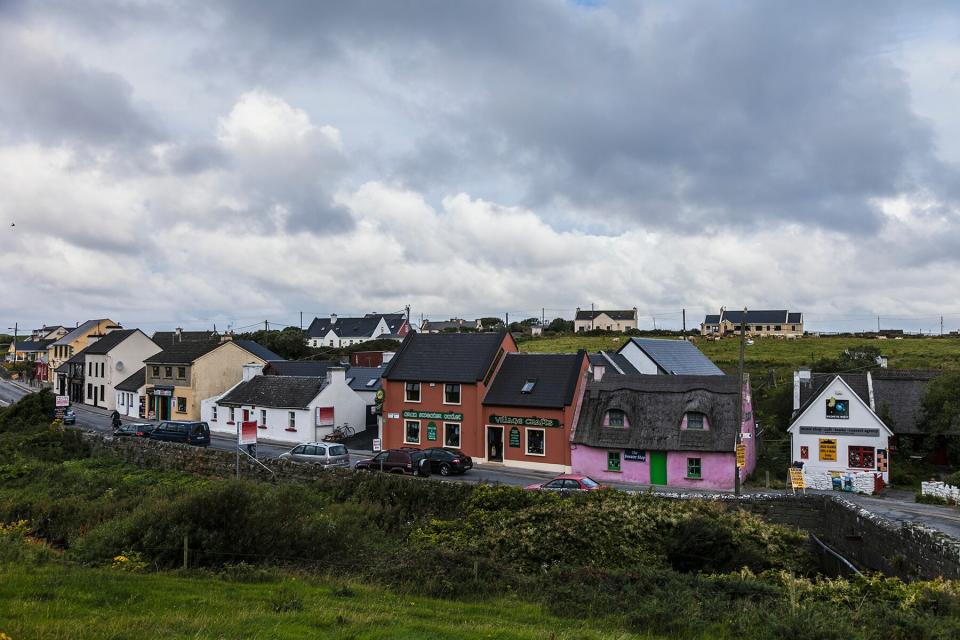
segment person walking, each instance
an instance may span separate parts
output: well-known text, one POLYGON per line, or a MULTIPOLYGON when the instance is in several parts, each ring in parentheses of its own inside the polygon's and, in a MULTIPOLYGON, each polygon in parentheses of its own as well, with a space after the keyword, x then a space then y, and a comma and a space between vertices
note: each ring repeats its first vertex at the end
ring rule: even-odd
POLYGON ((112 424, 114 429, 120 428, 121 424, 121 417, 118 411, 114 410, 111 415, 112 424))

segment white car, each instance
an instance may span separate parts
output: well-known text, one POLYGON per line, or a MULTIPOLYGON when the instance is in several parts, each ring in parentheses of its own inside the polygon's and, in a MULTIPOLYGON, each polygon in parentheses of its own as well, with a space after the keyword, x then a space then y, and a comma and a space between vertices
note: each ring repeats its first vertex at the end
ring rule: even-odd
POLYGON ((298 444, 290 451, 280 455, 280 458, 296 462, 318 464, 325 468, 332 467, 338 467, 349 468, 350 464, 349 453, 345 445, 335 443, 317 442, 298 444))

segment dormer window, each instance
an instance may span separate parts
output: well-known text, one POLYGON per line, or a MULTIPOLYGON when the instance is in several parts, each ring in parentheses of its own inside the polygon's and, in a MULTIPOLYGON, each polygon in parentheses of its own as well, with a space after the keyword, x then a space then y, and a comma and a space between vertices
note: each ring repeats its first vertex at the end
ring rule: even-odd
POLYGON ((626 428, 630 426, 627 418, 625 412, 619 409, 611 409, 606 412, 604 419, 604 426, 618 428, 626 428))
POLYGON ((533 391, 536 384, 536 379, 527 379, 523 385, 521 389, 521 394, 528 394, 533 391))
POLYGON ((690 412, 686 414, 686 428, 689 430, 704 430, 705 426, 705 418, 704 414, 695 412, 690 412))

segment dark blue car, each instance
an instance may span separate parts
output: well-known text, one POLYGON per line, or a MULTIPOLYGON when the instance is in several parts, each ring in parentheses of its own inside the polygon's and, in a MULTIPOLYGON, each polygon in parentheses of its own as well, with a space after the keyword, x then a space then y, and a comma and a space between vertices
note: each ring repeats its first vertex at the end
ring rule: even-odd
POLYGON ((208 424, 204 422, 184 421, 166 421, 159 424, 154 430, 149 433, 149 438, 155 440, 177 442, 204 447, 210 445, 210 433, 208 424))

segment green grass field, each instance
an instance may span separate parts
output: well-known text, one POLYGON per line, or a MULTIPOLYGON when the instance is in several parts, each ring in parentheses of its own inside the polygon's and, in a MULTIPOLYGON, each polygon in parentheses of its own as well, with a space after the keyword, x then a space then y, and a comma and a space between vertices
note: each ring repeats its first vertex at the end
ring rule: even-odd
POLYGON ((394 594, 384 590, 345 582, 305 578, 255 583, 229 581, 211 575, 137 574, 120 571, 48 564, 29 568, 8 565, 0 567, 0 631, 14 640, 33 638, 69 639, 86 638, 138 639, 145 638, 329 638, 453 639, 470 638, 524 639, 569 638, 599 639, 629 637, 622 632, 599 627, 596 618, 585 624, 576 620, 555 618, 534 605, 511 598, 464 602, 394 594))

